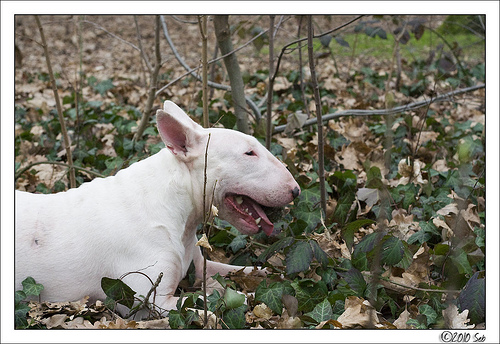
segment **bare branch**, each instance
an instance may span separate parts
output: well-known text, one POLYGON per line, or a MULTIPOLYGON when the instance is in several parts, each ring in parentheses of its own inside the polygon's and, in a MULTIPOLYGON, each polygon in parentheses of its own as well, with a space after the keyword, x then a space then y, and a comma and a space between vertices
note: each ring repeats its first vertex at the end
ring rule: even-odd
POLYGON ((160 34, 160 21, 159 16, 155 16, 155 56, 156 58, 154 68, 150 75, 150 81, 148 93, 148 97, 146 103, 143 114, 136 133, 134 135, 133 141, 138 141, 141 137, 148 123, 150 116, 151 110, 153 106, 154 100, 156 98, 157 80, 159 72, 161 65, 161 55, 159 38, 160 34))
POLYGON ((76 166, 72 166, 72 167, 68 164, 62 162, 50 161, 41 161, 39 162, 35 162, 28 165, 22 169, 18 171, 15 175, 14 180, 16 180, 24 173, 29 170, 33 167, 37 165, 48 164, 52 165, 56 165, 66 167, 69 169, 70 167, 76 170, 78 170, 101 178, 105 178, 106 176, 97 172, 80 167, 76 166))
MULTIPOLYGON (((269 151, 270 148, 272 132, 272 108, 273 86, 273 80, 271 79, 271 75, 274 68, 274 33, 269 34, 269 79, 267 96, 266 133, 266 147, 269 151)), ((270 17, 270 29, 272 29, 274 25, 274 18, 275 18, 272 14, 270 17)))
MULTIPOLYGON (((313 35, 312 16, 308 15, 308 35, 307 39, 308 45, 308 55, 311 74, 311 80, 313 85, 316 110, 317 123, 322 123, 322 114, 320 93, 316 75, 313 45, 313 35)), ((318 125, 318 171, 320 186, 322 215, 326 217, 326 192, 325 181, 324 158, 324 146, 323 129, 322 125, 318 125)))
MULTIPOLYGON (((480 89, 485 88, 485 84, 479 84, 471 87, 460 89, 426 100, 416 102, 405 105, 383 110, 346 110, 328 114, 323 116, 321 120, 325 121, 346 116, 376 116, 374 115, 382 116, 396 114, 414 110, 426 106, 430 103, 434 103, 444 101, 452 101, 452 97, 465 93, 474 91, 480 89)), ((316 124, 318 119, 313 118, 306 121, 303 126, 304 127, 316 124)), ((274 128, 274 133, 284 132, 286 125, 281 125, 274 128)))
POLYGON ((53 91, 60 124, 61 126, 61 133, 62 135, 68 163, 69 167, 69 174, 70 188, 75 188, 76 186, 75 170, 73 167, 73 162, 71 149, 70 144, 69 136, 66 127, 61 102, 59 96, 55 79, 54 74, 52 68, 50 57, 47 45, 43 28, 40 21, 39 17, 35 14, 35 19, 39 30, 46 60, 46 62, 53 91))
MULTIPOLYGON (((156 93, 157 96, 170 86, 181 79, 190 74, 198 80, 200 81, 203 79, 196 73, 201 67, 201 66, 194 68, 189 67, 187 64, 179 54, 172 41, 169 35, 165 20, 163 16, 160 16, 164 34, 171 49, 174 55, 181 65, 185 68, 187 72, 170 82, 166 85, 159 89, 156 93)), ((267 32, 267 29, 254 37, 246 43, 240 47, 235 49, 230 52, 208 62, 208 66, 209 65, 218 61, 229 55, 242 49, 263 34, 267 32)), ((246 102, 253 111, 256 119, 259 120, 261 116, 260 111, 258 107, 250 98, 246 96, 245 98, 246 102)), ((208 80, 208 86, 218 89, 221 89, 227 91, 231 91, 231 87, 226 85, 219 84, 208 80)))
POLYGON ((105 32, 109 35, 130 46, 134 49, 138 51, 142 50, 141 49, 132 43, 127 41, 120 37, 112 33, 103 27, 98 24, 87 20, 83 20, 82 22, 90 24, 105 32))
POLYGON ((134 21, 136 26, 136 30, 141 56, 145 62, 148 69, 149 73, 152 73, 153 68, 150 63, 149 60, 146 55, 142 45, 142 40, 138 23, 136 14, 135 16, 134 14, 134 21))
MULTIPOLYGON (((278 58, 278 60, 275 72, 272 79, 274 80, 276 77, 278 73, 280 64, 283 54, 287 51, 288 47, 289 47, 293 45, 307 40, 308 38, 306 37, 304 38, 298 39, 290 43, 289 43, 283 47, 278 58)), ((314 35, 313 38, 319 38, 328 34, 339 30, 347 26, 363 17, 365 15, 361 15, 357 17, 333 29, 318 35, 314 35)))
POLYGON ((203 97, 203 120, 205 128, 209 128, 208 98, 208 63, 207 65, 208 54, 207 50, 208 50, 207 44, 208 39, 207 34, 207 16, 206 15, 202 16, 198 16, 198 20, 202 39, 202 67, 203 65, 202 73, 202 77, 203 89, 202 93, 203 97))

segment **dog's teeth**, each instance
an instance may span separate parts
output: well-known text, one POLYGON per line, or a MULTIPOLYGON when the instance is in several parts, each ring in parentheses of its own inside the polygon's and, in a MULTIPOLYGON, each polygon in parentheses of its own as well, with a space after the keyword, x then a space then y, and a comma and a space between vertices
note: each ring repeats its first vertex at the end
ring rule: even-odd
POLYGON ((248 207, 247 209, 246 207, 245 212, 248 213, 249 211, 248 207))
POLYGON ((235 196, 236 203, 240 205, 243 203, 243 200, 241 196, 237 196, 236 198, 235 196))
POLYGON ((261 220, 260 216, 259 218, 255 219, 255 222, 258 226, 261 220))

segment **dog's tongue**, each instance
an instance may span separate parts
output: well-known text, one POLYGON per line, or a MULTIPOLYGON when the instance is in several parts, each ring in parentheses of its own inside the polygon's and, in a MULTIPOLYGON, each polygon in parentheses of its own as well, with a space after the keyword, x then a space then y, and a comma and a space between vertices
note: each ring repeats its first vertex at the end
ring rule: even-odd
POLYGON ((254 203, 254 208, 257 212, 259 218, 260 216, 261 220, 259 224, 266 235, 270 236, 272 233, 274 229, 274 225, 273 224, 269 219, 259 204, 254 203))
POLYGON ((239 212, 245 217, 245 221, 249 223, 255 223, 269 236, 272 234, 274 227, 273 223, 271 222, 262 208, 259 204, 250 198, 245 196, 235 196, 232 203, 239 212))

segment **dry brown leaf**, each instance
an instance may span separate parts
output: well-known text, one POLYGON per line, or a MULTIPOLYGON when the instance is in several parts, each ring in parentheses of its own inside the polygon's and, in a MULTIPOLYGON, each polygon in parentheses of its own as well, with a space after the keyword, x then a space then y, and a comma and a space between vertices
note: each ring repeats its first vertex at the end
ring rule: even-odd
POLYGON ((411 288, 417 287, 421 283, 429 283, 429 270, 430 260, 429 248, 425 242, 417 251, 414 255, 412 262, 406 271, 400 272, 402 269, 396 268, 387 271, 382 275, 385 277, 389 277, 390 280, 398 284, 391 283, 383 280, 380 283, 389 289, 408 295, 413 295, 416 291, 411 288))
POLYGON ((234 281, 241 287, 243 292, 254 292, 262 281, 262 280, 266 278, 266 274, 263 270, 259 270, 255 267, 251 272, 247 273, 243 272, 244 268, 234 272, 230 272, 227 277, 234 281))
POLYGON ((445 216, 451 214, 458 214, 459 212, 458 207, 456 203, 451 203, 440 209, 436 212, 437 215, 441 215, 445 216))
POLYGON ((403 177, 398 180, 398 185, 406 185, 411 181, 420 185, 426 184, 428 181, 423 179, 421 170, 425 167, 425 164, 417 159, 413 161, 413 166, 410 166, 408 162, 409 159, 405 159, 400 160, 398 167, 398 173, 403 177))
POLYGON ((350 144, 342 147, 342 151, 337 154, 335 158, 336 162, 343 165, 345 169, 347 169, 359 171, 363 170, 362 166, 359 162, 357 152, 354 145, 350 144))
POLYGON ((394 322, 394 327, 395 325, 397 329, 410 329, 411 327, 406 324, 407 322, 410 318, 410 313, 405 309, 400 315, 394 322))
POLYGON ((261 304, 256 305, 253 310, 253 314, 258 318, 261 319, 268 320, 272 317, 273 313, 271 309, 265 304, 263 303, 259 303, 261 304))
POLYGON ((317 329, 321 329, 327 324, 333 325, 334 327, 332 328, 337 329, 342 329, 342 324, 339 322, 335 320, 331 319, 320 322, 315 328, 317 329))
POLYGON ((209 251, 212 251, 212 248, 205 233, 204 232, 202 236, 195 245, 203 247, 211 250, 209 251))
POLYGON ((137 322, 137 328, 140 329, 170 329, 169 323, 169 319, 167 318, 163 318, 161 319, 152 320, 146 321, 141 321, 137 322))
POLYGON ((460 313, 458 312, 458 308, 455 304, 450 304, 446 309, 442 311, 444 319, 445 324, 445 328, 454 329, 469 329, 474 328, 474 325, 467 325, 471 319, 468 319, 468 315, 469 311, 467 309, 460 313))
POLYGON ((345 311, 341 314, 337 320, 342 326, 342 328, 372 328, 379 324, 379 321, 377 313, 371 304, 366 300, 353 296, 349 296, 345 301, 345 311))
POLYGON ((432 169, 433 169, 439 172, 447 172, 449 169, 447 165, 447 164, 446 160, 442 159, 439 160, 438 160, 432 165, 432 169))
POLYGON ((389 224, 395 236, 402 240, 407 241, 409 237, 415 233, 420 230, 419 223, 414 221, 413 220, 414 215, 407 215, 407 211, 401 208, 399 209, 395 209, 392 213, 392 219, 389 224))
POLYGON ((284 310, 281 317, 279 318, 276 329, 298 329, 303 327, 302 321, 297 317, 289 316, 287 310, 284 310))
POLYGON ((365 202, 369 211, 380 199, 380 194, 378 189, 364 188, 359 188, 356 194, 359 200, 365 202))

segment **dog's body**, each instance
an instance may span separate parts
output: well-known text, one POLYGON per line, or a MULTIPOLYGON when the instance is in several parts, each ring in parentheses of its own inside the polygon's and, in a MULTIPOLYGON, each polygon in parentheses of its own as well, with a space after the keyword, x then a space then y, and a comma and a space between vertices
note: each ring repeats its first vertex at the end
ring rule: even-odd
MULTIPOLYGON (((291 202, 300 192, 298 185, 286 168, 253 137, 232 130, 220 129, 204 129, 193 121, 176 105, 166 101, 164 111, 159 110, 157 116, 159 132, 167 147, 158 153, 119 172, 115 176, 94 180, 75 189, 52 195, 42 195, 16 191, 16 287, 20 289, 22 280, 29 276, 45 286, 40 298, 49 301, 73 301, 88 295, 93 300, 105 298, 100 282, 102 277, 117 278, 128 272, 141 270, 153 280, 163 271, 163 278, 157 290, 156 305, 166 309, 175 308, 176 299, 173 294, 180 280, 184 277, 191 262, 194 261, 197 277, 201 278, 203 269, 202 255, 196 244, 196 228, 203 218, 203 205, 205 154, 209 133, 211 134, 207 158, 206 208, 211 204, 212 191, 215 186, 213 203, 218 207, 220 217, 231 223, 244 234, 255 234, 261 229, 270 235, 274 228, 261 207, 279 207, 291 202)), ((151 281, 138 274, 130 274, 124 281, 140 295, 146 295, 151 287, 151 281)), ((207 277, 219 272, 222 276, 239 267, 207 261, 207 277)))

